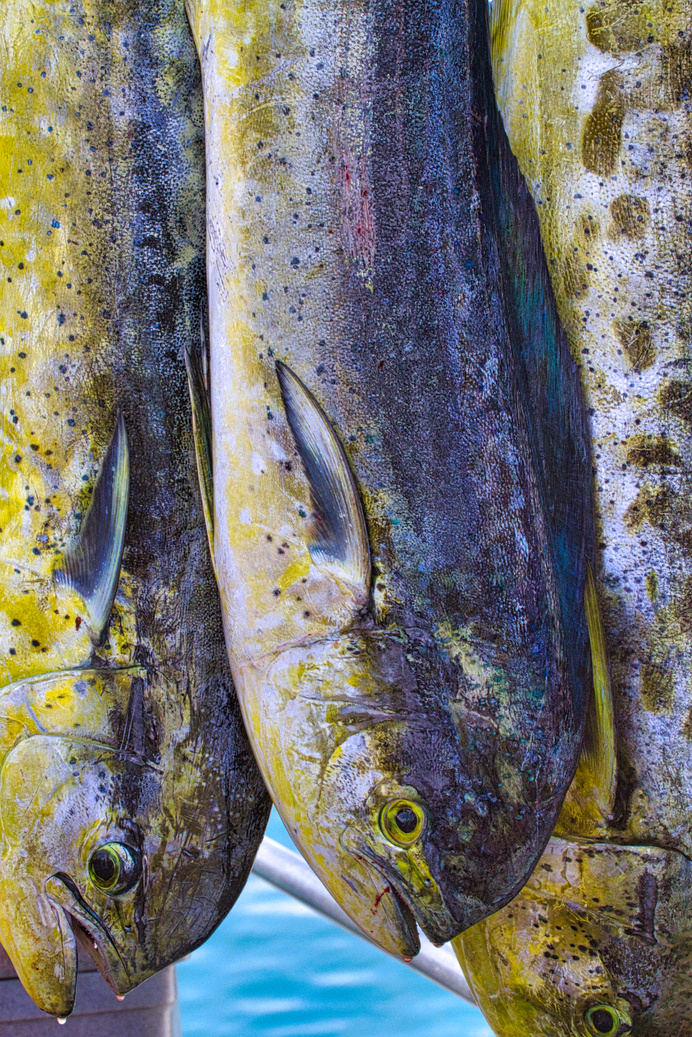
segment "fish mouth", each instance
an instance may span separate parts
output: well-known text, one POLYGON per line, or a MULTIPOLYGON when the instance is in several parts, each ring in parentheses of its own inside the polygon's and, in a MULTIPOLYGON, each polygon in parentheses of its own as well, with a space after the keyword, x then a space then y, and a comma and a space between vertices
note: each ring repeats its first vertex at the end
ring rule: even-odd
POLYGON ((121 996, 128 992, 133 986, 125 964, 109 929, 97 913, 88 904, 72 879, 64 873, 56 873, 46 884, 46 891, 53 905, 66 915, 74 935, 92 959, 103 977, 116 995, 121 996))
MULTIPOLYGON (((429 941, 436 946, 440 946, 457 934, 458 927, 452 922, 451 926, 446 912, 425 910, 415 899, 402 890, 401 886, 381 865, 368 855, 368 865, 387 884, 401 909, 409 918, 411 927, 415 930, 417 924, 429 941)), ((420 942, 417 937, 418 947, 416 954, 420 948, 420 942)))
MULTIPOLYGON (((352 857, 360 860, 371 872, 376 873, 380 881, 384 881, 403 912, 407 915, 410 927, 414 932, 417 925, 431 943, 439 947, 456 936, 488 912, 483 907, 479 913, 479 902, 469 897, 469 907, 474 919, 467 924, 459 921, 446 905, 439 890, 426 892, 425 900, 438 899, 439 906, 426 905, 417 897, 402 887, 401 878, 393 868, 389 868, 374 855, 367 846, 359 840, 348 845, 348 835, 340 840, 352 857)), ((420 942, 416 933, 417 949, 416 954, 420 948, 420 942)))
POLYGON ((334 857, 332 853, 321 857, 311 852, 310 848, 299 844, 304 855, 322 882, 342 909, 372 942, 391 955, 409 960, 420 951, 420 942, 415 920, 408 907, 389 882, 360 855, 344 848, 334 857))
POLYGON ((337 873, 333 870, 325 875, 320 868, 320 877, 336 901, 368 938, 387 953, 409 960, 420 951, 420 940, 414 915, 405 899, 401 896, 394 883, 357 847, 348 845, 343 836, 339 841, 344 854, 341 858, 342 864, 337 873))
MULTIPOLYGON (((416 956, 420 950, 420 940, 414 915, 409 906, 394 886, 379 870, 371 868, 366 864, 366 868, 379 890, 367 911, 348 912, 355 922, 375 944, 388 953, 409 960, 416 956)), ((353 860, 363 866, 365 862, 354 856, 353 860)))
MULTIPOLYGON (((408 961, 420 952, 420 940, 417 929, 415 917, 407 904, 400 895, 398 891, 391 883, 386 883, 378 897, 378 906, 385 897, 388 901, 385 909, 394 925, 393 927, 398 935, 397 954, 408 961)), ((379 879, 383 877, 378 873, 379 879)))

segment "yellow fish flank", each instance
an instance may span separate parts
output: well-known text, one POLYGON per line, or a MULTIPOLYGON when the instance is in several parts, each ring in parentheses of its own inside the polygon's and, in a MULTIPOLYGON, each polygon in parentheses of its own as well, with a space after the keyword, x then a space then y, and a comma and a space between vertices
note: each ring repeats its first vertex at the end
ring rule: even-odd
POLYGON ((600 563, 598 580, 617 722, 619 779, 613 801, 597 806, 584 782, 569 795, 554 837, 525 891, 503 911, 458 942, 460 957, 491 1026, 503 1037, 531 1033, 577 1037, 623 1034, 651 1037, 692 1032, 690 965, 692 827, 688 818, 692 767, 691 623, 692 563, 690 357, 691 136, 690 126, 692 10, 685 4, 503 1, 492 6, 492 52, 498 100, 511 143, 536 201, 558 304, 580 372, 591 416, 600 563))
POLYGON ((182 7, 173 3, 119 4, 113 9, 91 2, 37 4, 12 0, 0 9, 0 398, 3 402, 0 489, 0 936, 27 990, 43 1010, 63 1017, 72 1010, 76 972, 76 936, 83 940, 116 993, 124 993, 207 937, 241 889, 266 820, 267 802, 244 735, 224 657, 219 610, 196 486, 182 348, 197 320, 189 302, 202 291, 203 158, 200 146, 200 95, 195 56, 182 7), (166 170, 147 140, 155 123, 167 149, 166 170))

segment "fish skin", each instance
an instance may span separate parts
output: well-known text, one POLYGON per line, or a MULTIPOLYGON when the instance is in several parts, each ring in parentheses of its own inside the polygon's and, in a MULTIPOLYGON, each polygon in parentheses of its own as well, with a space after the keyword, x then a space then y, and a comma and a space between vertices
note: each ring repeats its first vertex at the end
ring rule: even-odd
POLYGON ((601 1005, 617 1013, 617 1033, 634 1037, 662 1037, 673 1034, 683 1037, 690 1032, 690 950, 689 904, 692 893, 692 862, 679 852, 653 847, 582 841, 553 837, 531 879, 513 903, 456 939, 453 944, 477 1002, 495 1034, 506 1037, 529 1033, 553 1037, 598 1037, 598 1031, 588 1026, 585 1013, 601 1005))
POLYGON ((270 805, 246 739, 223 647, 221 619, 196 476, 183 347, 195 341, 204 289, 204 175, 202 109, 198 64, 183 7, 168 0, 107 5, 87 0, 41 4, 12 0, 0 10, 0 197, 0 263, 4 277, 0 313, 0 394, 3 405, 2 462, 0 468, 0 632, 3 664, 0 695, 0 936, 26 989, 44 1011, 64 1017, 73 1007, 76 970, 75 930, 119 995, 200 944, 223 918, 242 889, 266 823, 270 805), (111 897, 92 881, 88 860, 104 841, 130 845, 143 862, 143 876, 131 891, 111 897), (118 542, 109 555, 96 535, 122 523, 122 489, 127 493, 127 526, 120 572, 118 542), (109 615, 108 571, 118 582, 109 615), (111 469, 119 489, 106 492, 111 469))
POLYGON ((512 145, 536 200, 558 305, 580 371, 592 419, 597 525, 601 545, 597 581, 609 652, 618 735, 619 782, 612 812, 599 813, 569 797, 544 861, 566 844, 570 855, 590 854, 588 874, 571 888, 558 888, 540 863, 526 891, 494 919, 492 927, 467 934, 460 943, 480 1004, 501 1037, 526 1033, 528 1011, 533 1033, 583 1035, 588 997, 577 991, 563 938, 554 930, 569 900, 629 896, 636 905, 641 874, 657 872, 648 863, 657 852, 669 877, 659 885, 655 921, 658 945, 644 964, 641 938, 625 931, 605 937, 600 916, 591 916, 583 934, 593 951, 603 990, 620 1005, 630 997, 631 1034, 643 1037, 692 1033, 689 862, 692 857, 689 794, 692 784, 689 676, 692 652, 686 609, 692 574, 689 552, 690 444, 688 328, 690 317, 690 274, 683 257, 690 252, 689 102, 685 93, 692 16, 685 6, 557 3, 502 2, 493 6, 492 51, 498 98, 512 145), (547 976, 543 953, 558 955, 560 984, 547 976), (612 876, 613 858, 618 854, 629 862, 617 879, 612 876))
POLYGON ((505 141, 493 99, 484 4, 306 0, 300 7, 263 0, 233 6, 216 0, 188 0, 188 12, 201 61, 205 96, 215 558, 231 666, 250 737, 276 807, 306 859, 354 921, 383 948, 409 957, 419 949, 414 921, 438 944, 502 905, 520 888, 543 848, 577 764, 589 674, 582 592, 592 536, 589 443, 578 381, 554 308, 532 204, 505 141), (423 833, 410 848, 384 836, 383 809, 401 798, 425 816, 423 833))

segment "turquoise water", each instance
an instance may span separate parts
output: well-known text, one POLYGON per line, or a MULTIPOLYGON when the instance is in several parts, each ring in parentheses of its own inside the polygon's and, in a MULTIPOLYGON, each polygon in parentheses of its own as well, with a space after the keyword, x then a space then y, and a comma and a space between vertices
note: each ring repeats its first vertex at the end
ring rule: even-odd
MULTIPOLYGON (((326 920, 253 875, 229 916, 205 944, 178 967, 183 1037, 333 1037, 493 1037, 480 1011, 326 920)), ((267 834, 284 845, 293 845, 274 811, 267 834)))

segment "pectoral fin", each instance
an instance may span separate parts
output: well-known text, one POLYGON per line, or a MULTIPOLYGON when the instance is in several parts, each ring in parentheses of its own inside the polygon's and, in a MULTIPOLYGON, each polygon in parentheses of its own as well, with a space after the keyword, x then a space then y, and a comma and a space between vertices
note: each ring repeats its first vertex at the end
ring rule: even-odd
POLYGON ((589 769, 594 781, 594 786, 602 813, 607 817, 612 812, 617 780, 617 748, 614 710, 606 650, 605 636, 592 569, 588 566, 585 593, 585 606, 591 649, 594 699, 587 723, 587 729, 581 764, 589 769))
POLYGON ((593 693, 582 752, 574 780, 568 792, 556 830, 557 834, 585 833, 589 824, 607 822, 613 809, 617 780, 617 747, 615 717, 608 666, 604 631, 592 569, 588 565, 585 592, 585 609, 591 649, 593 681, 593 693))
POLYGON ((285 364, 278 362, 277 371, 287 419, 310 486, 312 515, 309 531, 308 549, 315 565, 331 568, 366 596, 369 590, 371 566, 368 535, 364 515, 356 484, 343 448, 324 412, 312 394, 292 371, 285 364))
POLYGON ((201 363, 185 346, 185 359, 192 412, 192 424, 199 484, 212 562, 214 562, 213 482, 212 455, 211 410, 206 363, 206 350, 203 333, 201 328, 202 352, 202 359, 201 363))
POLYGON ((92 501, 76 542, 66 553, 53 573, 56 587, 67 587, 77 592, 84 600, 87 622, 95 642, 100 640, 109 618, 119 579, 127 516, 129 488, 129 453, 124 419, 120 413, 94 489, 92 501))

